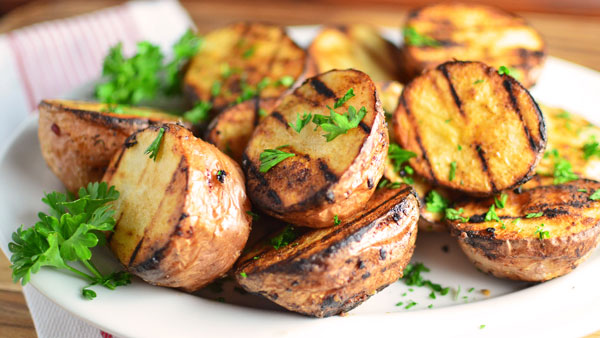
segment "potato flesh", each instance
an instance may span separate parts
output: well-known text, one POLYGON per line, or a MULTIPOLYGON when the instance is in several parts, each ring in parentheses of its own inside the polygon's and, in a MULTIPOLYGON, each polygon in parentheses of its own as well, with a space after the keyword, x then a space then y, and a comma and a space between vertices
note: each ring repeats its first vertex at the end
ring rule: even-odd
POLYGON ((449 62, 425 73, 410 83, 404 90, 397 110, 394 115, 394 129, 401 147, 417 153, 417 158, 410 159, 410 163, 419 174, 438 184, 476 195, 486 195, 516 186, 526 180, 539 160, 545 146, 545 132, 543 118, 536 104, 527 91, 507 76, 500 76, 491 68, 476 62, 449 62), (457 164, 454 177, 450 174, 453 161, 457 164))

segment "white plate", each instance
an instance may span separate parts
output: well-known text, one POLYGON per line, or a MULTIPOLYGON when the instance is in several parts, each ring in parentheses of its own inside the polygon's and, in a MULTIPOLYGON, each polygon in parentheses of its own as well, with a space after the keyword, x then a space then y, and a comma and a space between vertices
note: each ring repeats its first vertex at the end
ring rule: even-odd
MULTIPOLYGON (((137 279, 129 286, 112 291, 95 287, 99 297, 92 301, 83 300, 79 292, 86 282, 64 272, 45 268, 32 277, 31 284, 51 300, 73 314, 106 331, 124 337, 134 336, 153 337, 254 337, 361 336, 388 335, 467 336, 476 335, 499 336, 581 336, 599 329, 600 299, 600 252, 594 252, 590 258, 569 275, 536 286, 493 278, 477 271, 467 260, 449 235, 420 233, 413 261, 422 261, 432 270, 424 276, 453 290, 447 295, 431 300, 428 288, 415 288, 412 292, 401 282, 395 283, 370 299, 344 317, 315 319, 284 311, 261 297, 237 294, 230 282, 225 284, 223 292, 204 291, 191 295, 171 289, 150 286, 137 279), (395 306, 396 302, 414 300, 419 304, 409 310, 395 306), (480 289, 489 289, 492 293, 488 298, 480 293, 480 289), (449 247, 448 254, 441 249, 445 244, 449 247), (225 298, 226 304, 215 300, 220 297, 225 298), (459 285, 462 291, 455 297, 459 285)), ((48 169, 41 156, 37 138, 37 119, 31 116, 15 133, 0 156, 0 214, 4 218, 0 230, 0 245, 5 252, 12 233, 19 224, 32 225, 39 210, 47 210, 40 200, 44 191, 63 190, 61 184, 48 169)), ((550 58, 539 81, 532 93, 537 100, 581 114, 595 123, 600 124, 600 117, 596 112, 600 104, 600 74, 568 62, 550 58)), ((95 251, 94 260, 104 271, 119 269, 117 262, 105 248, 95 251)), ((300 44, 306 45, 316 31, 314 27, 294 27, 289 31, 300 44)), ((71 97, 87 97, 89 86, 72 93, 71 97)), ((400 39, 395 29, 384 32, 393 42, 400 39)))

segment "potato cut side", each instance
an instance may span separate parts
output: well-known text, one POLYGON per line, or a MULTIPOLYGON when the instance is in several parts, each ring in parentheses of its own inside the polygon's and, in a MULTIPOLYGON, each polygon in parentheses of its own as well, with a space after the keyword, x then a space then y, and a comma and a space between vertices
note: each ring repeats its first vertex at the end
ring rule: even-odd
POLYGON ((455 62, 446 63, 426 72, 406 86, 401 96, 399 105, 393 117, 393 122, 396 139, 402 147, 415 153, 418 157, 410 159, 410 164, 416 172, 433 183, 475 195, 488 195, 520 185, 530 178, 544 151, 546 143, 546 134, 543 117, 536 103, 526 89, 509 76, 499 74, 492 68, 478 62, 455 62))
POLYGON ((399 56, 397 47, 382 37, 375 27, 364 24, 355 24, 345 26, 325 27, 314 39, 308 49, 309 56, 316 67, 318 74, 335 69, 356 69, 367 73, 373 81, 390 81, 399 80, 399 69, 397 60, 399 56))
POLYGON ((91 182, 100 181, 113 155, 121 146, 127 137, 136 131, 157 123, 170 122, 182 123, 179 117, 148 108, 117 106, 91 102, 63 100, 43 100, 39 105, 38 137, 42 154, 48 165, 69 191, 74 192, 91 182))
POLYGON ((284 97, 281 104, 258 124, 244 154, 243 164, 247 179, 248 193, 256 206, 272 216, 300 225, 312 227, 325 227, 334 225, 334 216, 345 218, 361 208, 363 203, 369 199, 383 173, 384 161, 388 146, 388 135, 383 112, 373 83, 366 74, 355 70, 331 71, 309 79, 291 94, 284 97), (289 126, 290 122, 295 123, 298 115, 302 116, 307 113, 330 116, 327 106, 333 107, 335 103, 347 93, 350 88, 357 94, 336 110, 336 114, 346 114, 351 105, 358 111, 364 106, 366 114, 357 127, 350 129, 329 142, 324 136, 326 132, 311 121, 299 133, 289 126), (260 171, 260 155, 267 149, 278 149, 295 155, 284 160, 265 172, 260 171))
POLYGON ((241 164, 243 153, 254 130, 259 121, 272 112, 279 102, 278 98, 264 99, 260 100, 255 98, 255 99, 243 102, 230 107, 224 110, 211 121, 206 131, 205 140, 214 145, 220 150, 241 164))
POLYGON ((120 193, 119 199, 114 202, 116 225, 108 240, 111 249, 119 260, 130 272, 155 285, 181 288, 188 291, 197 290, 226 273, 238 258, 249 236, 251 217, 246 213, 251 207, 245 193, 243 174, 236 163, 213 146, 195 138, 189 130, 173 124, 150 127, 129 137, 119 152, 115 154, 103 179, 110 185, 114 185, 120 193), (158 136, 161 127, 164 131, 155 162, 145 152, 158 136))
MULTIPOLYGON (((600 142, 600 129, 581 117, 573 113, 568 112, 563 109, 541 105, 548 134, 548 141, 546 149, 548 154, 543 157, 535 171, 542 175, 553 175, 556 158, 549 153, 557 149, 559 157, 566 159, 572 166, 573 172, 581 177, 596 180, 600 180, 600 151, 595 152, 591 151, 595 143, 600 142), (588 145, 590 156, 586 159, 584 149, 588 145)), ((600 149, 598 145, 594 149, 600 149)))
POLYGON ((497 68, 504 66, 511 70, 515 77, 527 88, 534 85, 541 72, 546 57, 545 44, 540 34, 526 23, 524 19, 496 8, 472 4, 450 3, 441 3, 420 8, 409 13, 404 27, 404 46, 402 50, 402 63, 406 76, 413 78, 419 75, 423 70, 433 68, 442 63, 452 60, 480 61, 497 68))
POLYGON ((312 73, 308 66, 306 52, 291 40, 283 27, 268 24, 243 22, 230 25, 210 32, 204 36, 203 43, 198 53, 191 61, 184 77, 184 83, 186 90, 194 100, 209 101, 213 103, 213 107, 218 111, 242 97, 245 90, 256 90, 261 81, 269 80, 259 94, 260 98, 269 98, 278 97, 285 92, 293 82, 301 82, 307 73, 312 73), (291 83, 279 83, 283 78, 291 78, 291 83))
POLYGON ((340 219, 341 225, 325 229, 305 230, 287 227, 284 231, 264 242, 260 243, 239 259, 235 272, 235 277, 240 285, 251 292, 260 294, 289 310, 316 317, 325 317, 349 311, 388 285, 398 280, 412 255, 417 232, 418 202, 413 190, 406 184, 397 189, 379 189, 365 205, 363 209, 347 219, 340 219), (283 244, 281 238, 287 239, 283 244))
POLYGON ((450 222, 451 233, 458 238, 459 245, 472 262, 480 269, 498 277, 529 281, 545 281, 568 273, 589 256, 599 242, 600 228, 600 201, 592 199, 592 195, 600 189, 600 182, 582 179, 559 185, 552 185, 552 178, 537 178, 530 183, 537 183, 531 188, 523 188, 515 192, 506 192, 507 198, 504 208, 493 207, 500 221, 485 221, 486 215, 494 203, 494 199, 476 200, 460 203, 455 207, 468 222, 457 220, 450 222))

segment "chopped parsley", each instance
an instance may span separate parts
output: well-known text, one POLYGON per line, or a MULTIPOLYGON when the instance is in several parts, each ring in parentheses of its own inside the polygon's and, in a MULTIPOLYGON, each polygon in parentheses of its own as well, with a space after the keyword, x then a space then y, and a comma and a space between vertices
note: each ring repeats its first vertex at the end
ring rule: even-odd
POLYGON ((297 238, 297 236, 292 225, 287 225, 278 235, 270 239, 269 242, 273 247, 274 249, 279 250, 279 249, 288 245, 297 238))
POLYGON ((402 183, 398 182, 393 182, 393 183, 388 180, 384 178, 382 179, 381 179, 377 187, 377 189, 386 188, 395 189, 400 187, 402 183))
POLYGON ((260 216, 259 215, 255 213, 250 210, 249 210, 245 212, 247 213, 245 214, 247 214, 252 217, 253 220, 258 220, 260 216))
POLYGON ((334 109, 336 109, 340 107, 346 102, 350 99, 355 96, 354 91, 353 93, 353 88, 350 88, 345 94, 342 98, 338 99, 334 105, 334 109))
POLYGON ((267 173, 270 169, 286 159, 290 157, 294 157, 296 155, 293 153, 289 153, 284 151, 278 150, 287 146, 286 144, 275 149, 265 149, 260 155, 259 159, 261 163, 259 169, 260 173, 267 173))
POLYGON ((417 47, 425 47, 423 46, 432 47, 438 47, 442 44, 440 42, 432 38, 422 34, 418 33, 414 27, 408 27, 403 28, 403 33, 406 44, 417 47))
POLYGON ((463 150, 462 149, 462 146, 461 145, 457 145, 458 152, 459 151, 463 150))
POLYGON ((408 309, 409 309, 416 305, 417 305, 417 303, 411 300, 410 300, 408 304, 403 308, 408 309))
POLYGON ((483 329, 487 326, 485 324, 481 324, 483 325, 480 325, 479 329, 483 329))
MULTIPOLYGON (((418 286, 420 287, 425 286, 429 287, 432 291, 436 292, 443 296, 444 295, 448 294, 450 287, 443 287, 439 284, 434 283, 429 280, 425 280, 421 275, 422 272, 428 272, 431 270, 422 263, 417 263, 411 264, 409 263, 404 270, 402 279, 406 285, 411 286, 418 286)), ((410 288, 409 291, 413 291, 410 288)))
POLYGON ((207 101, 200 101, 195 104, 193 108, 183 114, 184 119, 189 121, 194 124, 207 121, 209 118, 209 112, 212 108, 212 103, 207 101))
POLYGON ((507 75, 512 77, 517 80, 520 80, 520 73, 515 69, 511 67, 504 66, 500 66, 498 70, 498 74, 501 75, 507 75))
POLYGON ((589 191, 586 189, 577 189, 578 192, 582 192, 586 193, 589 191))
POLYGON ((218 96, 221 92, 222 83, 219 81, 214 81, 212 85, 211 86, 210 92, 213 97, 218 96))
POLYGON ((576 180, 580 177, 573 172, 572 166, 570 162, 560 156, 557 149, 553 149, 553 150, 545 154, 544 157, 552 156, 554 161, 554 166, 553 173, 554 179, 553 184, 560 184, 576 180))
POLYGON ((426 209, 431 212, 437 213, 441 212, 445 212, 449 205, 449 201, 442 196, 435 190, 431 190, 426 196, 425 201, 426 199, 426 209))
MULTIPOLYGON (((403 164, 411 159, 411 158, 416 157, 415 153, 404 149, 395 143, 390 143, 388 150, 388 157, 391 161, 394 167, 394 171, 398 174, 401 170, 403 164)), ((413 173, 415 172, 412 168, 408 167, 413 173)), ((409 171, 404 170, 410 175, 409 171)))
POLYGON ((267 111, 263 108, 259 108, 258 113, 259 117, 266 117, 268 115, 267 111))
POLYGON ((244 272, 240 272, 240 277, 245 278, 247 278, 247 274, 244 272))
POLYGON ((287 75, 282 77, 276 82, 276 85, 282 85, 280 86, 290 87, 294 82, 294 78, 291 76, 287 75))
POLYGON ((501 222, 501 221, 496 212, 496 209, 494 204, 492 204, 489 209, 485 216, 484 221, 488 222, 490 221, 494 221, 501 222))
POLYGON ((295 125, 291 122, 288 123, 289 126, 298 133, 300 133, 303 128, 310 122, 312 118, 312 114, 310 113, 306 113, 306 111, 300 119, 300 113, 297 113, 297 116, 295 125))
POLYGON ((336 215, 338 214, 334 215, 333 219, 334 221, 334 225, 336 225, 336 226, 340 224, 342 222, 339 219, 338 215, 336 215))
POLYGON ((248 59, 254 55, 256 49, 254 45, 252 45, 242 53, 242 57, 245 59, 248 59))
POLYGON ((484 82, 484 81, 483 79, 479 79, 473 82, 474 85, 479 84, 484 82))
POLYGON ((145 151, 144 154, 149 154, 149 158, 153 160, 154 161, 156 161, 157 156, 160 149, 161 142, 165 131, 165 127, 161 127, 156 138, 154 140, 148 147, 145 151))
POLYGON ((454 161, 450 163, 449 177, 449 181, 452 181, 455 177, 455 176, 457 165, 456 161, 454 161))
POLYGON ((395 306, 399 306, 398 307, 403 305, 405 303, 401 302, 399 302, 395 304, 395 306))
POLYGON ((596 139, 593 135, 590 137, 590 141, 584 144, 582 149, 583 151, 583 155, 584 159, 588 160, 589 158, 593 156, 600 157, 600 151, 599 144, 596 139))
POLYGON ((331 107, 327 106, 330 111, 330 116, 315 114, 313 118, 313 123, 314 123, 328 133, 324 135, 328 143, 340 135, 346 134, 348 130, 356 128, 365 116, 367 112, 364 106, 357 111, 352 105, 348 107, 347 113, 343 114, 338 114, 331 107))
POLYGON ((540 240, 544 239, 545 238, 549 238, 550 236, 550 235, 549 231, 544 230, 544 224, 542 223, 543 224, 539 225, 534 233, 534 235, 538 235, 540 240))
POLYGON ((595 192, 591 194, 589 198, 591 200, 595 201, 600 199, 600 189, 599 189, 595 191, 593 191, 595 192))
POLYGON ((495 197, 494 200, 495 206, 499 209, 500 209, 504 208, 508 197, 508 195, 503 193, 504 194, 501 194, 499 199, 495 197))
POLYGON ((467 222, 469 221, 469 217, 465 217, 461 216, 461 215, 464 211, 463 207, 458 210, 451 208, 446 208, 445 211, 445 218, 448 220, 459 220, 462 222, 467 222))
POLYGON ((531 218, 535 218, 542 217, 544 213, 543 212, 542 210, 541 212, 533 213, 528 213, 525 218, 529 219, 531 218))

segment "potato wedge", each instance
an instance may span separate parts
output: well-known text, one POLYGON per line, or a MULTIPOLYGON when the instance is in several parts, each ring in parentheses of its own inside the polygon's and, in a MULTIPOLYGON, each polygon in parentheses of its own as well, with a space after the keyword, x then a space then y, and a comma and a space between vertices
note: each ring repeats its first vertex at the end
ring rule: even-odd
POLYGON ((326 27, 314 38, 308 49, 309 56, 316 67, 317 73, 321 73, 335 69, 354 69, 362 71, 369 75, 373 81, 399 81, 398 55, 399 51, 395 45, 383 38, 375 27, 365 24, 353 24, 344 26, 326 27))
POLYGON ((203 44, 196 56, 192 59, 184 76, 184 87, 194 101, 211 101, 216 112, 237 101, 258 96, 262 98, 271 98, 278 97, 284 93, 293 82, 300 83, 305 77, 314 74, 313 69, 307 61, 306 52, 290 39, 283 27, 268 24, 243 22, 230 25, 210 32, 204 36, 203 44), (265 87, 257 91, 257 86, 265 79, 270 80, 265 87), (285 77, 291 77, 291 83, 279 83, 285 77))
POLYGON ((349 311, 379 291, 400 278, 413 253, 417 231, 418 201, 412 188, 405 185, 397 189, 381 189, 376 192, 363 209, 347 219, 341 219, 341 225, 325 229, 306 230, 287 228, 267 241, 260 243, 239 259, 235 271, 235 276, 239 284, 247 291, 260 294, 289 310, 316 317, 325 317, 349 311))
POLYGON ((100 181, 113 155, 122 145, 126 138, 136 131, 157 123, 172 122, 182 123, 179 117, 148 108, 129 108, 119 106, 117 110, 105 104, 80 101, 58 100, 44 100, 38 105, 39 113, 38 136, 43 157, 52 171, 61 181, 69 191, 76 192, 80 187, 85 186, 90 182, 100 181))
MULTIPOLYGON (((596 180, 600 180, 600 153, 589 156, 586 160, 584 147, 590 147, 598 140, 600 140, 600 129, 578 115, 563 110, 565 109, 549 107, 541 105, 548 135, 547 151, 557 150, 560 157, 566 159, 572 166, 573 172, 581 177, 596 180)), ((554 158, 551 156, 544 156, 535 171, 543 175, 552 175, 554 170, 554 158)))
POLYGON ((362 204, 370 198, 383 173, 384 161, 388 146, 388 135, 384 114, 373 83, 365 73, 354 70, 328 72, 309 79, 291 94, 284 97, 282 103, 257 126, 244 154, 243 165, 246 174, 248 194, 256 206, 266 213, 294 224, 317 228, 334 226, 334 216, 346 218, 362 208, 362 204), (337 114, 346 114, 351 105, 358 111, 364 106, 366 113, 358 125, 328 142, 324 130, 313 122, 308 123, 299 133, 289 126, 290 122, 295 123, 298 116, 307 113, 330 116, 327 106, 333 107, 336 102, 346 94, 352 88, 356 96, 351 98, 337 109, 337 114), (281 150, 295 155, 284 160, 265 172, 261 172, 261 154, 267 149, 275 149, 282 146, 281 150))
POLYGON ((545 44, 540 34, 526 23, 524 19, 496 8, 476 4, 440 3, 416 9, 409 13, 404 28, 404 44, 401 57, 405 75, 410 79, 419 75, 424 70, 433 68, 442 63, 452 60, 480 61, 496 68, 507 67, 526 89, 533 86, 540 74, 546 58, 545 44))
POLYGON ((215 146, 241 164, 243 153, 249 141, 256 126, 262 118, 271 113, 278 104, 280 100, 277 98, 264 99, 260 100, 256 98, 232 106, 224 110, 211 121, 206 131, 205 140, 215 146))
POLYGON ((488 195, 517 186, 525 182, 532 176, 546 146, 546 133, 543 117, 536 103, 526 89, 511 77, 499 74, 493 69, 480 62, 465 62, 455 61, 446 63, 424 73, 406 86, 401 96, 399 105, 393 117, 393 126, 397 141, 404 148, 415 153, 417 157, 411 159, 410 164, 416 172, 436 185, 443 186, 474 195, 488 195))
POLYGON ((486 214, 494 203, 494 199, 476 200, 457 204, 456 209, 462 211, 461 216, 470 218, 468 222, 457 220, 450 222, 451 233, 458 238, 458 242, 461 248, 476 267, 497 277, 528 281, 540 282, 566 274, 587 258, 600 241, 600 200, 591 200, 591 195, 600 189, 600 182, 582 179, 558 185, 552 185, 552 178, 537 177, 530 182, 537 184, 531 188, 523 188, 517 192, 506 192, 507 198, 504 208, 494 208, 500 221, 485 221, 486 214))
POLYGON ((238 258, 247 240, 250 230, 251 216, 246 213, 250 208, 250 203, 245 193, 243 175, 239 166, 231 159, 213 146, 193 136, 189 130, 174 124, 153 126, 132 135, 114 156, 103 178, 110 185, 114 185, 120 193, 120 197, 114 204, 116 224, 115 230, 108 239, 109 246, 121 263, 132 273, 154 285, 182 288, 187 291, 195 291, 226 273, 238 258), (157 138, 161 128, 164 132, 155 161, 145 152, 157 138))

